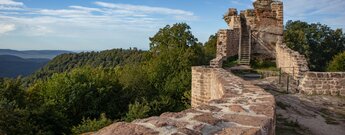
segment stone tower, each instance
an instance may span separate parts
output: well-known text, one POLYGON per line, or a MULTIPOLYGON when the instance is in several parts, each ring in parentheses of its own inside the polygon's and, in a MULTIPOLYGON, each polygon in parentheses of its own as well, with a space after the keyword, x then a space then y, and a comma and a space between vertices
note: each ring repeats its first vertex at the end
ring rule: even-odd
POLYGON ((228 57, 238 55, 239 57, 239 65, 249 65, 250 61, 253 57, 259 57, 262 59, 275 59, 275 46, 278 40, 283 34, 283 2, 275 0, 257 0, 253 3, 254 9, 250 9, 244 10, 239 13, 236 8, 231 8, 225 13, 224 18, 229 27, 228 29, 223 29, 219 30, 218 34, 217 49, 217 57, 210 62, 211 67, 222 67, 222 62, 228 58, 228 57))

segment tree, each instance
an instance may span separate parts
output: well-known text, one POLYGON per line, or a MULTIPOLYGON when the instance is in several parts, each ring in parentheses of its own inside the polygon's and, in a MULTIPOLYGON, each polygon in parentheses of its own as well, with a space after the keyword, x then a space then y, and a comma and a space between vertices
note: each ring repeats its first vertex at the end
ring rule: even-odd
POLYGON ((305 22, 297 21, 288 21, 286 25, 284 35, 284 39, 288 47, 306 56, 310 69, 316 71, 325 71, 327 67, 325 66, 332 60, 333 56, 345 50, 345 36, 341 29, 334 30, 327 26, 328 25, 323 25, 319 23, 315 24, 309 24, 305 22))
POLYGON ((29 118, 29 113, 25 108, 25 92, 22 86, 21 85, 21 78, 16 78, 18 79, 2 79, 0 82, 0 134, 9 134, 7 135, 16 134, 32 134, 31 129, 35 127, 30 123, 29 118))
POLYGON ((345 51, 335 56, 328 66, 328 71, 335 72, 345 72, 345 51))
POLYGON ((150 38, 150 46, 151 60, 144 64, 145 69, 147 69, 148 77, 156 95, 150 102, 152 112, 155 113, 151 115, 158 115, 161 113, 168 111, 180 111, 186 108, 185 99, 191 99, 185 97, 185 93, 191 90, 191 67, 203 64, 209 62, 205 62, 202 46, 194 36, 190 30, 190 28, 187 24, 183 23, 177 23, 172 26, 168 25, 157 32, 154 36, 150 38), (157 108, 156 105, 161 105, 157 108))
MULTIPOLYGON (((122 89, 118 82, 116 73, 113 69, 90 68, 78 68, 66 73, 55 74, 50 78, 44 81, 39 81, 30 88, 30 94, 38 96, 43 101, 41 105, 34 108, 38 113, 35 118, 40 119, 49 120, 51 115, 54 116, 51 123, 46 125, 46 127, 52 126, 54 127, 58 127, 64 122, 63 129, 57 130, 61 133, 70 133, 69 129, 73 126, 77 125, 81 122, 83 118, 88 118, 93 119, 99 117, 103 112, 112 119, 119 119, 125 115, 129 102, 121 98, 123 97, 122 89), (50 112, 50 115, 46 114, 50 112)), ((37 101, 37 98, 30 97, 31 101, 37 101)))
POLYGON ((212 34, 209 38, 209 39, 204 45, 204 51, 206 58, 207 61, 209 61, 216 57, 217 43, 217 34, 213 35, 212 34))

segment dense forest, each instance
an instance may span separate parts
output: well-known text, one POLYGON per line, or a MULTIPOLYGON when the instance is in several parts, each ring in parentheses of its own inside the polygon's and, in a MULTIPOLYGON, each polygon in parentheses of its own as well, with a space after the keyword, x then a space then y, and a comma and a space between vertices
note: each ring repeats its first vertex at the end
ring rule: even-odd
POLYGON ((73 69, 87 66, 95 68, 99 67, 100 68, 114 68, 117 66, 123 66, 127 64, 134 63, 138 63, 149 59, 148 53, 143 53, 146 51, 139 50, 134 48, 129 50, 122 49, 104 50, 106 51, 94 52, 68 53, 60 55, 56 57, 48 63, 42 68, 29 77, 28 81, 33 81, 37 79, 45 79, 51 76, 55 73, 59 73, 71 71, 73 69))
MULTIPOLYGON (((191 66, 207 65, 210 60, 215 57, 217 36, 213 34, 206 43, 202 44, 193 35, 189 26, 183 22, 171 26, 167 25, 150 38, 150 49, 146 51, 135 49, 116 49, 98 52, 89 52, 61 55, 55 58, 44 67, 29 77, 12 79, 0 79, 0 134, 78 134, 97 130, 117 121, 125 121, 129 122, 135 119, 158 115, 164 112, 177 112, 190 107, 191 83, 191 66)), ((324 25, 307 23, 298 21, 294 22, 289 21, 286 26, 284 38, 288 46, 306 55, 312 69, 321 70, 344 71, 344 61, 344 35, 341 30, 333 30, 324 25)))

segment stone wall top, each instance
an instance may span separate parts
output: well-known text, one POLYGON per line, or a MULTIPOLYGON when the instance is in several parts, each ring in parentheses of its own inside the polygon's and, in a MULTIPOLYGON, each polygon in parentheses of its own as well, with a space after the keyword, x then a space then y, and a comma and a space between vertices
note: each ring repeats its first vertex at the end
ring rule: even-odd
POLYGON ((302 93, 309 94, 309 95, 313 94, 324 95, 345 96, 345 72, 307 72, 301 82, 301 84, 300 88, 302 93))
MULTIPOLYGON (((186 134, 199 135, 203 134, 236 135, 240 135, 244 134, 249 135, 274 135, 275 111, 275 101, 273 96, 262 89, 249 83, 222 69, 218 68, 193 67, 193 81, 206 82, 199 87, 193 88, 192 92, 200 90, 201 86, 211 85, 218 86, 212 88, 219 88, 222 92, 219 99, 208 101, 204 104, 197 107, 176 113, 165 113, 156 117, 151 117, 146 119, 136 120, 131 123, 126 123, 122 122, 116 123, 102 129, 95 133, 89 133, 92 134, 112 135, 141 134, 162 134, 167 135, 171 134, 178 135, 186 134), (211 81, 203 81, 203 79, 208 79, 211 81)), ((203 89, 211 91, 213 89, 203 89)))
POLYGON ((299 54, 298 52, 291 49, 281 42, 278 42, 276 46, 276 57, 277 67, 282 69, 282 71, 292 76, 295 80, 299 80, 303 78, 305 73, 309 71, 309 69, 307 61, 304 55, 299 54))

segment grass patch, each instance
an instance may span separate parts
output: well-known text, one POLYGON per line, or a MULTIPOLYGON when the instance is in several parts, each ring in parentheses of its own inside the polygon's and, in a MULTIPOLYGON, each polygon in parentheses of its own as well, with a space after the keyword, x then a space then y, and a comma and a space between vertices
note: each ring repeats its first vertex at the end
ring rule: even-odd
POLYGON ((238 55, 227 58, 227 60, 223 62, 223 68, 232 67, 236 66, 238 63, 238 56, 236 56, 238 55))
POLYGON ((265 60, 255 59, 251 61, 251 67, 255 69, 270 70, 278 71, 276 70, 278 70, 276 66, 276 62, 268 60, 265 60))

